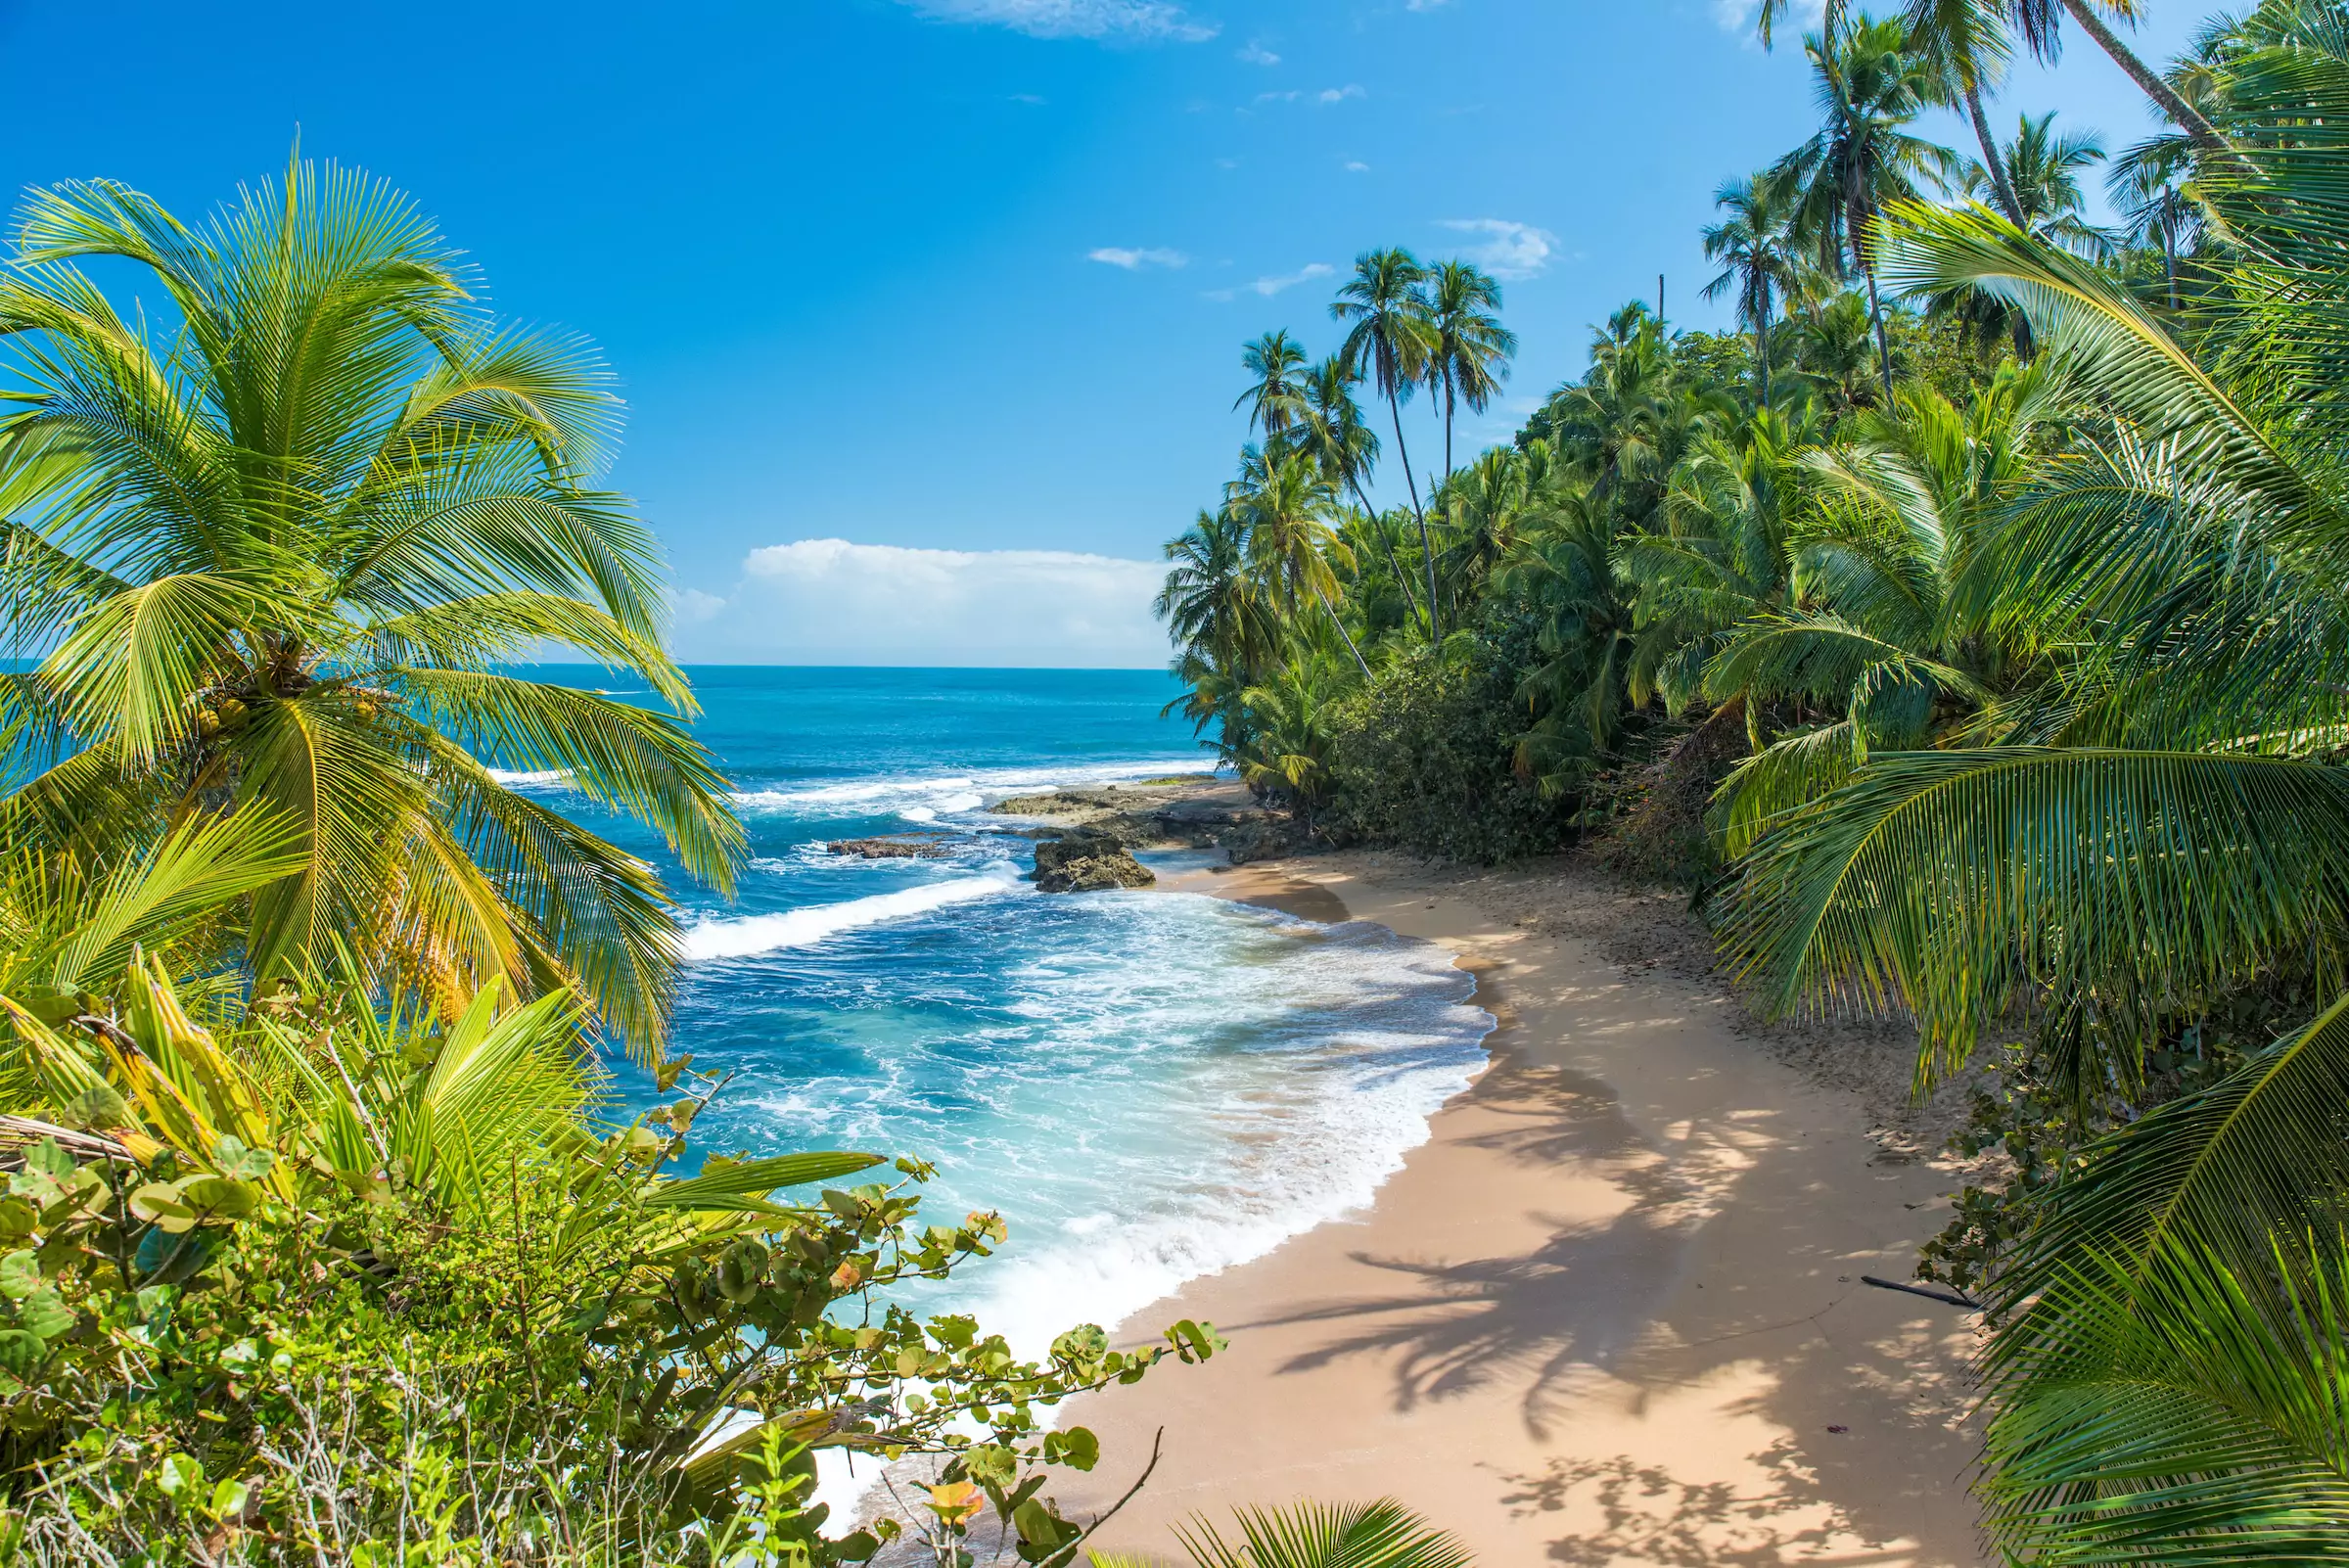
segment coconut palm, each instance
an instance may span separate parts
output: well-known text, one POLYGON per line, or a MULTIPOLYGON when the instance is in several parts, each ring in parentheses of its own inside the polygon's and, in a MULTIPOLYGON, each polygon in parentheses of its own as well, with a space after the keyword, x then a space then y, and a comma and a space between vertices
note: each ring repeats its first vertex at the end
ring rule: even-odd
POLYGON ((1915 751, 1959 728, 2019 679, 2028 663, 1971 620, 1962 586, 1992 531, 2036 470, 2034 443, 2065 389, 2049 371, 2004 365, 1964 410, 1927 388, 1905 387, 1892 410, 1860 415, 1837 449, 1809 457, 1810 513, 1792 532, 1789 601, 1782 609, 1762 608, 1730 630, 1704 669, 1705 694, 1714 701, 1785 702, 1820 715, 1757 752, 1724 788, 1729 850, 1741 853, 1779 812, 1826 793, 1877 751, 1915 751))
POLYGON ((1284 331, 1274 330, 1243 346, 1242 363, 1252 382, 1234 401, 1234 409, 1246 403, 1250 410, 1250 430, 1261 431, 1268 439, 1286 435, 1304 415, 1304 392, 1300 373, 1307 364, 1307 354, 1284 331))
POLYGON ((1172 565, 1153 606, 1178 650, 1174 669, 1186 690, 1167 707, 1169 714, 1179 708, 1200 733, 1216 727, 1215 745, 1228 758, 1247 742, 1249 729, 1244 693, 1276 661, 1286 635, 1276 603, 1266 593, 1262 576, 1250 568, 1246 521, 1224 508, 1201 509, 1191 529, 1166 544, 1165 555, 1172 565))
POLYGON ((1296 439, 1319 462, 1326 477, 1352 493, 1363 518, 1370 523, 1409 616, 1419 617, 1418 601, 1395 552, 1392 531, 1375 526, 1380 515, 1367 496, 1363 483, 1378 458, 1378 438, 1363 419, 1353 391, 1361 378, 1349 367, 1343 353, 1333 353, 1315 366, 1303 382, 1303 412, 1296 427, 1296 439))
POLYGON ((2026 226, 2026 217, 1984 108, 1984 94, 1995 90, 2011 60, 2011 40, 2002 9, 1978 0, 1911 0, 1903 18, 1911 47, 1924 59, 1937 82, 1939 101, 1963 107, 1980 150, 1985 182, 2000 210, 2019 226, 2026 226))
POLYGON ((1723 269, 1703 287, 1704 299, 1713 300, 1732 292, 1738 316, 1753 332, 1759 404, 1767 408, 1770 401, 1771 337, 1773 312, 1782 295, 1795 283, 1797 264, 1789 250, 1790 204, 1784 184, 1764 173, 1726 180, 1715 193, 1715 206, 1726 214, 1722 221, 1705 228, 1702 236, 1706 259, 1721 263, 1723 269))
POLYGON ((1794 208, 1792 228, 1811 246, 1822 266, 1861 276, 1865 286, 1885 405, 1894 396, 1891 358, 1877 284, 1871 226, 1889 204, 1918 198, 1922 183, 1942 184, 1958 169, 1956 155, 1906 130, 1931 103, 1936 82, 1929 63, 1910 50, 1906 25, 1899 20, 1875 21, 1861 13, 1847 26, 1806 36, 1821 129, 1773 168, 1773 177, 1788 182, 1794 208))
MULTIPOLYGON (((2036 58, 2051 65, 2060 54, 2060 12, 2070 16, 2173 122, 2181 126, 2205 151, 2232 156, 2234 147, 2216 125, 2128 47, 2098 12, 2106 13, 2132 26, 2142 11, 2137 0, 1917 0, 1911 18, 1928 23, 1942 34, 1941 48, 1977 46, 2013 25, 2036 58)), ((1772 43, 1775 23, 1786 14, 1790 0, 1761 0, 1756 26, 1766 48, 1772 43)), ((1826 0, 1821 25, 1830 32, 1841 24, 1845 0, 1826 0)), ((1977 123, 1977 135, 1985 134, 1987 126, 1977 123)))
MULTIPOLYGON (((2016 137, 2006 147, 2004 161, 2017 208, 2011 215, 2023 230, 2047 244, 2087 255, 2103 255, 2110 248, 2112 238, 2084 219, 2085 201, 2078 173, 2105 157, 2100 140, 2092 133, 2057 133, 2052 112, 2037 117, 2019 116, 2016 137)), ((1988 344, 2003 336, 2012 341, 2017 358, 2029 359, 2033 348, 2026 317, 1991 296, 1974 291, 1960 297, 1936 299, 1936 305, 1954 309, 1965 332, 1988 344)), ((1969 176, 1968 189, 1979 183, 1979 173, 1969 176)))
MULTIPOLYGON (((1636 642, 1627 688, 1635 705, 1659 697, 1671 713, 1681 713, 1705 695, 1704 669, 1735 627, 1780 613, 1788 606, 1793 571, 1793 539, 1819 484, 1813 463, 1818 434, 1806 412, 1793 418, 1766 408, 1728 434, 1706 434, 1675 468, 1662 511, 1663 528, 1628 537, 1620 548, 1620 570, 1634 588, 1636 642)), ((1758 706, 1746 705, 1749 734, 1758 746, 1764 738, 1758 706)), ((1736 690, 1715 697, 1724 707, 1748 695, 1736 690)))
POLYGON ((371 974, 397 974, 449 998, 504 981, 511 995, 576 987, 639 1050, 654 1050, 673 991, 676 941, 668 899, 651 868, 538 802, 506 787, 486 763, 562 771, 574 790, 657 826, 691 873, 726 889, 743 841, 711 760, 669 714, 511 673, 542 645, 568 646, 639 678, 679 714, 694 712, 686 682, 659 646, 663 608, 658 552, 622 498, 591 487, 618 426, 609 378, 581 342, 504 328, 476 304, 454 254, 403 196, 358 172, 297 163, 202 225, 185 225, 150 198, 115 184, 69 184, 28 197, 0 299, 0 330, 22 345, 15 411, 0 423, 0 490, 11 497, 6 618, 12 639, 49 653, 4 693, 17 755, 62 759, 21 784, 9 809, 56 843, 136 844, 172 820, 266 808, 296 823, 301 867, 253 896, 246 961, 259 978, 333 970, 347 951, 371 974), (164 290, 178 324, 161 347, 78 268, 86 256, 129 260, 164 290))
POLYGON ((1330 524, 1336 510, 1336 493, 1321 466, 1309 455, 1277 443, 1264 449, 1250 448, 1243 451, 1240 477, 1226 485, 1224 513, 1245 530, 1247 565, 1265 591, 1294 621, 1302 594, 1310 592, 1329 618, 1365 678, 1371 673, 1333 601, 1337 586, 1328 557, 1344 549, 1330 524))
POLYGON ((1432 349, 1425 369, 1431 396, 1441 396, 1445 423, 1445 476, 1453 473, 1453 427, 1458 404, 1465 403, 1471 411, 1481 413, 1497 393, 1517 346, 1516 336, 1499 323, 1500 287, 1493 278, 1467 262, 1448 259, 1429 268, 1426 287, 1429 325, 1432 330, 1432 349))
MULTIPOLYGON (((1196 1568, 1470 1568, 1474 1558, 1457 1541, 1390 1499, 1373 1503, 1339 1505, 1306 1501, 1282 1508, 1237 1510, 1235 1517, 1237 1540, 1227 1542, 1213 1523, 1197 1518, 1177 1533, 1196 1568)), ((1093 1553, 1093 1568, 1149 1568, 1142 1559, 1114 1554, 1093 1553)))
POLYGON ((1428 272, 1406 249, 1391 248, 1363 254, 1357 261, 1355 274, 1340 290, 1330 308, 1334 318, 1351 325, 1339 352, 1350 374, 1368 380, 1389 402, 1399 459, 1404 467, 1407 497, 1420 527, 1431 640, 1441 641, 1443 633, 1436 599, 1434 552, 1400 421, 1400 404, 1424 379, 1437 347, 1425 292, 1428 272))

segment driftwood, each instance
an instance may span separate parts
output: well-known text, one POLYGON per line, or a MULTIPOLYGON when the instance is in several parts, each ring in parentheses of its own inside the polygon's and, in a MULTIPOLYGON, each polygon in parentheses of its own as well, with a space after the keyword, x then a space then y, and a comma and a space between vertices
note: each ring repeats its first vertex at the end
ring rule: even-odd
POLYGON ((1980 1312, 1986 1310, 1985 1305, 1964 1296, 1916 1285, 1887 1280, 1864 1273, 1861 1281, 1866 1285, 1914 1295, 1970 1311, 1980 1312))

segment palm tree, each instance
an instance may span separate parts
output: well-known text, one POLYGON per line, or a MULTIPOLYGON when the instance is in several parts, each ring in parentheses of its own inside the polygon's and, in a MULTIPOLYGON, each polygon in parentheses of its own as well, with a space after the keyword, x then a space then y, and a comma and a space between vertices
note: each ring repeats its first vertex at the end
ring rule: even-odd
POLYGON ((1903 19, 1911 48, 1925 59, 1939 86, 1940 102, 1962 104, 1980 148, 1987 184, 2000 209, 2020 227, 2027 221, 1983 106, 1983 93, 1996 88, 2011 58, 2011 43, 2003 12, 1978 0, 1911 0, 1903 19))
POLYGON ((1796 263, 1787 251, 1791 207, 1783 184, 1765 173, 1727 180, 1716 190, 1715 206, 1727 214, 1723 221, 1706 227, 1702 237, 1707 259, 1721 263, 1723 270, 1703 287, 1704 298, 1712 300, 1734 291, 1738 315, 1754 334, 1759 404, 1766 408, 1770 401, 1770 344, 1773 315, 1781 294, 1794 284, 1796 263))
POLYGON ((686 681, 659 646, 664 613, 657 547, 621 497, 591 487, 618 428, 609 379, 583 343, 504 328, 474 302, 454 254, 402 195, 358 173, 296 162, 201 227, 184 224, 148 197, 115 184, 69 184, 28 197, 0 301, 0 331, 25 343, 13 411, 0 425, 0 490, 11 497, 4 618, 13 641, 50 652, 0 696, 19 753, 60 759, 22 785, 8 809, 58 846, 144 843, 171 821, 267 809, 294 823, 301 866, 253 896, 246 961, 258 978, 335 973, 348 950, 370 975, 395 974, 449 999, 502 981, 515 995, 576 987, 638 1050, 657 1050, 678 963, 669 902, 651 867, 503 783, 483 761, 564 772, 574 789, 657 826, 692 874, 728 889, 743 838, 707 753, 669 714, 508 672, 550 643, 637 675, 682 715, 695 711, 686 681), (180 326, 161 350, 74 263, 95 255, 133 262, 170 297, 180 326))
MULTIPOLYGON (((2111 237, 2086 221, 2078 171, 2105 157, 2099 138, 2092 133, 2057 133, 2053 127, 2053 112, 2035 118, 2019 115, 2016 138, 2006 146, 2004 161, 2017 207, 2013 215, 2019 227, 2043 242, 2083 255, 2100 256, 2110 249, 2111 237)), ((2028 360, 2034 350, 2026 317, 1991 296, 1972 291, 1959 299, 1937 299, 1935 304, 1955 306, 1967 331, 1988 342, 2002 335, 2011 339, 2017 359, 2028 360)), ((1980 176, 1968 177, 1970 187, 1980 176)))
MULTIPOLYGON (((1360 381, 1342 353, 1333 353, 1315 366, 1303 383, 1304 411, 1298 426, 1298 438, 1333 483, 1349 488, 1364 517, 1375 527, 1379 514, 1364 490, 1364 481, 1378 457, 1378 438, 1362 418, 1353 390, 1360 381)), ((1420 614, 1408 574, 1401 568, 1388 530, 1376 529, 1382 549, 1407 610, 1414 618, 1420 614)))
POLYGON ((1304 414, 1304 391, 1297 374, 1307 365, 1307 354, 1283 330, 1274 330, 1243 346, 1242 362, 1252 384, 1234 400, 1234 409, 1246 403, 1250 409, 1250 430, 1261 430, 1267 439, 1284 436, 1304 414))
POLYGON ((1351 375, 1370 380, 1389 404, 1408 497, 1418 523, 1423 551, 1431 640, 1441 642, 1443 633, 1436 599, 1434 553, 1400 421, 1400 403, 1421 383, 1437 348, 1424 289, 1428 272, 1407 250, 1392 248, 1367 253, 1357 259, 1355 276, 1342 287, 1331 308, 1334 319, 1352 324, 1339 352, 1351 375))
POLYGON ((1862 14, 1846 28, 1806 36, 1805 47, 1813 66, 1821 129, 1772 170, 1792 187, 1794 232, 1813 246, 1822 264, 1865 279, 1885 404, 1894 395, 1890 353, 1876 279, 1871 226, 1888 204, 1918 199, 1920 178, 1940 183, 1957 170, 1957 159, 1949 150, 1908 133, 1905 128, 1929 105, 1935 81, 1928 64, 1909 49, 1906 28, 1899 20, 1875 21, 1862 14))
MULTIPOLYGON (((1177 1533, 1196 1568, 1471 1568, 1472 1556, 1456 1540, 1390 1499, 1375 1503, 1339 1505, 1306 1502, 1283 1508, 1237 1510, 1238 1541, 1227 1542, 1211 1522, 1198 1518, 1177 1533)), ((1093 1568, 1150 1568, 1142 1558, 1095 1552, 1093 1568)))
POLYGON ((1726 926, 1733 957, 1780 996, 1898 1003, 1917 1018, 1928 1069, 1958 1062, 1991 1021, 2037 1021, 2076 1081, 2133 1093, 2148 1050, 2247 988, 2293 975, 2316 981, 2321 1009, 2216 1082, 2118 1127, 2038 1201, 1992 1282, 1992 1305, 2010 1315, 1992 1346, 1991 1522, 2016 1561, 2333 1561, 2349 1536, 2340 1441, 2340 1202, 2349 1184, 2341 1107, 2349 1102, 2349 774, 2338 759, 2349 709, 2349 626, 2342 622, 2344 385, 2337 302, 2344 292, 2338 172, 2349 143, 2337 116, 2308 112, 2349 91, 2349 39, 2329 12, 2266 6, 2212 113, 2263 179, 2197 178, 2198 194, 2230 248, 2213 265, 2212 331, 2182 338, 2101 268, 1971 213, 1907 208, 1896 213, 1887 274, 1911 290, 1990 290, 2026 313, 2098 416, 2006 511, 1962 586, 1978 625, 2063 661, 2047 686, 2000 715, 2008 746, 1970 744, 1875 756, 1848 783, 1774 822, 1745 865, 1726 926))
POLYGON ((1482 412, 1497 392, 1517 346, 1516 337, 1499 323, 1500 289, 1493 278, 1469 263, 1451 259, 1430 267, 1426 287, 1433 345, 1426 371, 1431 395, 1441 395, 1444 404, 1446 477, 1453 473, 1453 427, 1457 404, 1464 402, 1474 412, 1482 412))
POLYGON ((2044 369, 2004 365, 1963 409, 1919 384, 1903 388, 1895 406, 1857 417, 1838 449, 1808 458, 1811 514, 1791 535, 1790 600, 1781 608, 1762 606, 1729 631, 1704 669, 1704 694, 1718 703, 1744 698, 1749 714, 1773 698, 1825 715, 1756 752, 1723 790, 1729 852, 1742 853, 1777 813, 1826 793, 1877 752, 1916 750, 1959 732, 2032 668, 1995 629, 1979 624, 1964 586, 1991 533, 2036 470, 2034 445, 2065 388, 2044 369))
MULTIPOLYGON (((2099 9, 2133 26, 2141 12, 2138 0, 1915 0, 1911 16, 1922 22, 1928 13, 1942 35, 1939 45, 1954 61, 1958 47, 1980 47, 1993 37, 2003 37, 2009 17, 2036 58, 2051 65, 2060 54, 2060 10, 2072 18, 2174 123, 2180 125, 2200 148, 2211 153, 2233 154, 2232 144, 2206 116, 2126 46, 2098 13, 2099 9)), ((1757 19, 1758 33, 1766 48, 1771 45, 1775 23, 1786 13, 1790 0, 1762 0, 1757 19)), ((1830 33, 1841 24, 1845 0, 1827 0, 1820 23, 1830 33)), ((1976 120, 1977 135, 1987 137, 1987 123, 1976 120)))
POLYGON ((2205 232, 2203 208, 2192 193, 2190 161, 2178 155, 2172 144, 2159 140, 2133 147, 2115 159, 2106 178, 2107 193, 2121 218, 2121 233, 2126 243, 2155 251, 2160 256, 2163 300, 2173 314, 2181 309, 2180 271, 2182 257, 2199 246, 2205 232))
POLYGON ((1320 465, 1308 455, 1278 444, 1243 450, 1240 477, 1225 486, 1225 513, 1244 529, 1248 568, 1294 621, 1301 593, 1311 591, 1340 634, 1365 678, 1371 673, 1332 599, 1337 586, 1328 556, 1344 549, 1330 524, 1336 509, 1336 493, 1320 465))

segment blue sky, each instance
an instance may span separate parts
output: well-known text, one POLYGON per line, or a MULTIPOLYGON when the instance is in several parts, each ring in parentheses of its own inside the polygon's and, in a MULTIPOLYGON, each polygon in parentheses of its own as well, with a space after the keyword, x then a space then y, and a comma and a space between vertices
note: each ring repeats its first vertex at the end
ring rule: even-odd
MULTIPOLYGON (((13 111, 0 167, 11 188, 92 174, 127 180, 189 214, 282 164, 297 123, 305 154, 359 164, 410 190, 483 268, 502 311, 588 332, 618 369, 632 411, 615 484, 636 495, 668 545, 681 594, 675 646, 686 659, 799 663, 1156 664, 1164 649, 1142 611, 1160 543, 1216 494, 1244 432, 1231 408, 1241 340, 1279 325, 1325 350, 1333 275, 1373 245, 1475 255, 1506 279, 1506 316, 1525 344, 1510 389, 1469 442, 1504 439, 1532 399, 1580 368, 1591 324, 1664 274, 1674 322, 1715 326, 1697 236, 1720 179, 1762 164, 1809 134, 1812 112, 1799 49, 1758 50, 1737 0, 737 0, 733 3, 269 3, 202 7, 83 0, 73 6, 0 4, 13 111)), ((2053 108, 2122 147, 2150 127, 2128 80, 2080 37, 2057 69, 2020 71, 1996 115, 2053 108)), ((2157 61, 2181 48, 2202 13, 2159 1, 2137 42, 2157 61)))

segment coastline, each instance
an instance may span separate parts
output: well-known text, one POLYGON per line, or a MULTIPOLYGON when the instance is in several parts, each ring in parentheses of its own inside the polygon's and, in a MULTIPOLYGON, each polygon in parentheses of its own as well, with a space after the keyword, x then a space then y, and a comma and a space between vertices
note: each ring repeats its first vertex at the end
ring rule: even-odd
POLYGON ((1476 1001, 1498 1017, 1484 1073, 1443 1108, 1368 1210, 1297 1235, 1259 1260, 1196 1280, 1127 1319, 1123 1337, 1142 1339, 1180 1315, 1214 1320, 1232 1343, 1217 1360, 1089 1398, 1064 1415, 1100 1433, 1105 1463, 1064 1505, 1098 1512, 1127 1489, 1164 1428, 1164 1456, 1149 1483, 1101 1533, 1101 1548, 1175 1554, 1172 1527, 1199 1511, 1220 1519, 1234 1505, 1396 1497, 1462 1539, 1485 1564, 1758 1564, 1825 1561, 1948 1568, 1980 1562, 1966 1477, 1977 1449, 1965 1373, 1974 1320, 1959 1310, 1861 1284, 1861 1274, 1908 1278, 1916 1246, 1942 1224, 1951 1181, 1885 1114, 1883 1082, 1901 1044, 1831 1038, 1764 1049, 1721 982, 1694 971, 1669 910, 1651 898, 1637 920, 1591 904, 1638 902, 1555 874, 1447 872, 1380 853, 1350 853, 1165 877, 1161 887, 1263 903, 1319 921, 1359 918, 1448 947, 1480 978, 1476 1001), (1632 933, 1633 950, 1595 940, 1597 930, 1632 933), (1859 1083, 1849 1066, 1871 1049, 1878 1059, 1859 1083))

